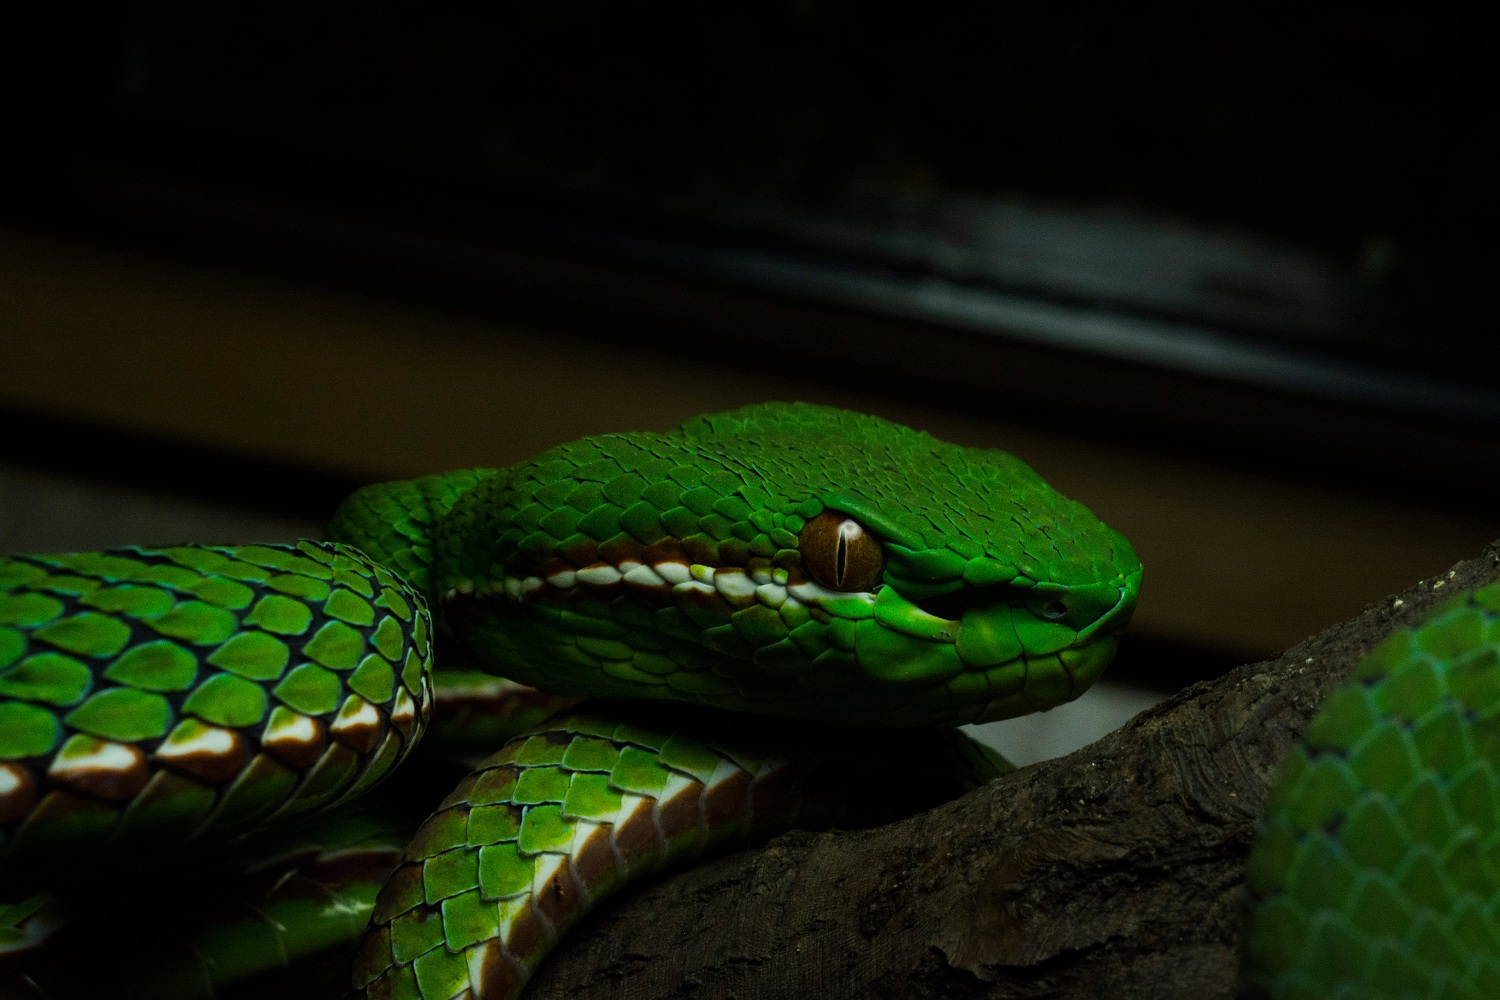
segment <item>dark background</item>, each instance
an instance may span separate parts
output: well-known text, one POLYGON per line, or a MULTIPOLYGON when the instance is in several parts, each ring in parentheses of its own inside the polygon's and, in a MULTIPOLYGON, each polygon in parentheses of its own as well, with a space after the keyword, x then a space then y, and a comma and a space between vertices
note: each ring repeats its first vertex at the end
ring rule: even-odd
POLYGON ((1499 532, 1500 402, 1490 291, 1496 269, 1493 71, 1481 27, 1428 12, 979 12, 851 2, 688 5, 518 2, 477 13, 406 5, 163 2, 65 4, 11 34, 0 190, 0 337, 9 359, 0 399, 1 541, 12 547, 85 546, 189 532, 310 531, 350 486, 454 465, 511 462, 580 433, 669 426, 694 413, 766 398, 802 398, 872 410, 960 441, 1012 449, 1135 541, 1148 566, 1136 655, 1121 657, 1120 677, 1159 690, 1283 646, 1469 554, 1499 532))

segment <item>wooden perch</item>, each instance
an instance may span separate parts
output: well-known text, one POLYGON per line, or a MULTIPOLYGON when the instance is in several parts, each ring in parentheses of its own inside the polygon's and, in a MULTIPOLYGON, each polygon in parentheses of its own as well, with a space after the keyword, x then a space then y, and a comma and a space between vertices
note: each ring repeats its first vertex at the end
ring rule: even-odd
POLYGON ((1283 753, 1359 657, 1392 630, 1413 624, 1447 596, 1500 579, 1500 542, 1479 557, 1365 609, 1360 615, 1298 645, 1275 661, 1245 665, 1212 682, 1196 684, 1083 750, 1015 772, 923 815, 868 831, 787 834, 769 845, 692 868, 607 907, 570 933, 534 979, 527 1000, 807 997, 819 998, 1229 997, 1234 994, 1243 869, 1258 817, 1283 753))

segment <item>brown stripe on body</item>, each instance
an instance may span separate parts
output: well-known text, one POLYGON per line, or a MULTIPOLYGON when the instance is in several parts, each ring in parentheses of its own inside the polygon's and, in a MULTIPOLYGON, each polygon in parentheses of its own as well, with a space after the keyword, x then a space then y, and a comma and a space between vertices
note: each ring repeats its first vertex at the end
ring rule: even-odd
POLYGON ((665 851, 667 845, 662 838, 655 820, 656 803, 650 799, 643 799, 623 823, 614 825, 612 839, 621 861, 632 870, 644 865, 654 864, 665 851))
POLYGON ((712 831, 742 821, 749 821, 751 776, 741 768, 736 771, 707 788, 702 801, 702 818, 706 828, 712 831))
POLYGON ((361 701, 352 712, 341 712, 329 730, 330 735, 340 743, 362 754, 368 754, 374 750, 384 736, 387 728, 383 716, 372 703, 361 701))
POLYGON ((647 546, 643 547, 637 560, 645 564, 654 566, 665 563, 676 563, 686 567, 692 563, 682 542, 675 538, 666 538, 647 546))
POLYGON ((403 687, 398 690, 390 710, 389 718, 391 726, 409 743, 413 740, 414 736, 432 717, 434 696, 430 683, 430 678, 423 677, 424 696, 421 708, 420 723, 417 708, 417 704, 408 691, 403 687))
POLYGON ((665 581, 641 583, 631 579, 622 579, 620 589, 629 597, 643 606, 652 610, 673 606, 675 603, 672 586, 665 581))
MULTIPOLYGON (((534 970, 551 946, 555 938, 550 927, 542 921, 532 903, 529 891, 521 908, 510 925, 510 932, 503 937, 504 948, 521 968, 534 970)), ((529 973, 523 972, 523 982, 529 973)))
POLYGON ((575 570, 584 568, 600 561, 598 553, 598 545, 593 540, 578 536, 566 544, 560 544, 555 551, 558 557, 570 564, 575 570))
POLYGON ((552 855, 560 858, 561 862, 539 891, 533 891, 532 904, 554 938, 580 916, 587 903, 587 894, 574 875, 568 856, 552 855))
POLYGON ((705 616, 704 620, 717 624, 727 621, 735 609, 710 583, 697 586, 683 588, 674 592, 675 602, 694 621, 702 624, 698 616, 705 616))
POLYGON ((295 727, 284 725, 273 731, 269 730, 262 736, 261 745, 264 751, 294 769, 301 770, 311 766, 320 758, 326 747, 325 726, 321 720, 305 715, 299 717, 306 720, 306 724, 300 723, 295 727))
POLYGON ((163 742, 153 755, 164 768, 212 784, 222 784, 233 779, 243 771, 247 764, 248 748, 245 738, 236 730, 206 725, 195 739, 184 742, 163 742))
POLYGON ((700 798, 705 788, 704 783, 690 778, 685 787, 669 799, 659 801, 655 811, 658 829, 668 843, 669 849, 676 846, 671 842, 702 831, 702 816, 700 798))
POLYGON ((617 852, 610 824, 600 824, 588 837, 578 851, 570 859, 570 866, 585 892, 592 898, 613 885, 623 873, 623 864, 617 852))
POLYGON ((27 768, 15 763, 0 763, 0 823, 8 823, 21 819, 35 806, 37 799, 36 782, 27 768))
POLYGON ((628 536, 618 535, 599 544, 597 554, 599 559, 617 567, 626 562, 645 562, 642 557, 645 547, 638 541, 628 536))
POLYGON ((47 772, 49 783, 107 802, 120 802, 136 796, 145 786, 151 774, 144 754, 137 746, 90 737, 76 736, 69 742, 86 740, 88 749, 65 756, 61 755, 54 758, 47 772))
MULTIPOLYGON (((509 953, 499 940, 491 939, 482 945, 483 951, 478 962, 478 995, 483 998, 512 997, 518 994, 529 978, 529 973, 519 960, 509 953)), ((474 978, 473 967, 471 963, 471 984, 474 978)))

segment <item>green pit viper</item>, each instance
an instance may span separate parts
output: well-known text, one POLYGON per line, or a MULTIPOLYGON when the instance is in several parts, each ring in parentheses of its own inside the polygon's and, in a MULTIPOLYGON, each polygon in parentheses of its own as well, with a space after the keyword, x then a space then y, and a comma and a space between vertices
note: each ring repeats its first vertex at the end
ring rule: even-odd
MULTIPOLYGON (((253 976, 358 944, 351 977, 355 996, 420 1000, 515 997, 561 932, 625 885, 707 851, 754 842, 793 826, 881 822, 956 795, 1007 767, 948 727, 1049 709, 1083 693, 1109 662, 1138 598, 1142 566, 1128 542, 1006 452, 959 447, 877 418, 803 404, 766 404, 692 420, 670 433, 611 434, 569 443, 510 469, 466 471, 361 489, 334 514, 327 543, 143 548, 0 558, 0 994, 41 997, 96 990, 100 975, 123 995, 214 996, 253 976), (430 728, 426 743, 473 765, 434 809, 433 783, 452 774, 401 762, 430 728), (108 968, 80 972, 68 949, 135 930, 141 943, 108 968)), ((1251 865, 1247 987, 1274 996, 1497 996, 1495 903, 1500 785, 1492 772, 1500 589, 1470 594, 1376 650, 1316 719, 1277 787, 1251 865)))

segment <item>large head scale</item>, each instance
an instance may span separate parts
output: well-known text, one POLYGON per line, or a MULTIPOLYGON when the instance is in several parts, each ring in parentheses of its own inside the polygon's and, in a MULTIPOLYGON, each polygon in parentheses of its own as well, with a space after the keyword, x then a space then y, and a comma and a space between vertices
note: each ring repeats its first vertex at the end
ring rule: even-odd
POLYGON ((463 495, 435 531, 431 588, 441 613, 490 670, 561 693, 676 699, 777 715, 851 724, 945 724, 998 719, 1052 707, 1085 691, 1110 659, 1139 593, 1141 564, 1124 538, 1051 489, 1026 465, 1004 452, 959 447, 878 418, 801 404, 766 404, 692 420, 673 432, 606 435, 574 442, 483 480, 463 495))

